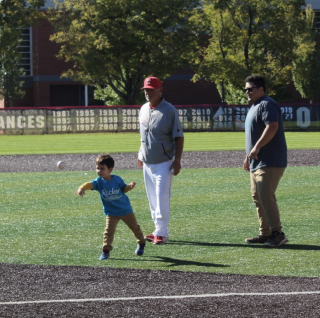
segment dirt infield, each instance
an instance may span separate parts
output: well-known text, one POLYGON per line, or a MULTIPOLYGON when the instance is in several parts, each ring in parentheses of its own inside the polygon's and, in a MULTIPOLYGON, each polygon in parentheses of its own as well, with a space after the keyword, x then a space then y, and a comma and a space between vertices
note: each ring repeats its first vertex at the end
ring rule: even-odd
MULTIPOLYGON (((0 172, 34 172, 57 171, 57 162, 61 160, 66 162, 66 171, 80 171, 95 170, 95 160, 98 154, 64 154, 62 155, 35 155, 23 156, 19 155, 5 156, 0 156, 0 172)), ((217 151, 213 152, 184 152, 182 159, 182 169, 195 168, 218 168, 241 167, 245 156, 244 151, 217 151)), ((320 165, 320 149, 314 149, 310 150, 288 150, 288 166, 316 166, 320 165)), ((115 160, 115 167, 117 170, 132 169, 138 169, 137 162, 137 153, 116 153, 112 155, 115 160)))
MULTIPOLYGON (((275 277, 234 275, 169 271, 160 271, 129 269, 118 269, 106 267, 88 267, 23 265, 0 263, 0 317, 145 317, 238 317, 249 318, 257 317, 274 318, 297 317, 320 318, 320 278, 275 277)), ((94 169, 93 165, 96 154, 83 155, 23 156, 0 156, 0 172, 56 171, 55 163, 60 160, 66 161, 68 170, 89 170, 94 169)), ((184 153, 183 168, 232 167, 242 167, 243 152, 200 152, 184 153)), ((303 150, 298 151, 289 151, 289 166, 310 165, 320 166, 320 150, 303 150)), ((136 154, 115 154, 117 169, 136 169, 136 154)))
POLYGON ((168 271, 132 270, 127 269, 45 266, 0 264, 1 291, 0 302, 0 317, 268 317, 320 317, 320 278, 298 278, 230 275, 168 271))

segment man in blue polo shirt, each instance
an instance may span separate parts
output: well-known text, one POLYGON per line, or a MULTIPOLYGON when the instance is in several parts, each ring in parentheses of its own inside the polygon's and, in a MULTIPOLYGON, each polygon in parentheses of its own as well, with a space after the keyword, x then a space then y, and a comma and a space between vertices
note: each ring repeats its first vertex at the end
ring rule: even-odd
POLYGON ((245 171, 250 171, 252 197, 257 209, 257 212, 260 225, 260 234, 252 238, 248 238, 245 240, 248 244, 257 243, 263 243, 268 246, 273 247, 278 247, 288 242, 288 240, 282 230, 278 206, 275 194, 278 185, 287 165, 287 149, 282 118, 281 110, 278 104, 266 94, 265 82, 263 77, 259 75, 253 75, 246 78, 245 82, 246 84, 244 91, 246 93, 248 100, 252 105, 247 115, 245 125, 246 147, 246 155, 243 166, 245 171))

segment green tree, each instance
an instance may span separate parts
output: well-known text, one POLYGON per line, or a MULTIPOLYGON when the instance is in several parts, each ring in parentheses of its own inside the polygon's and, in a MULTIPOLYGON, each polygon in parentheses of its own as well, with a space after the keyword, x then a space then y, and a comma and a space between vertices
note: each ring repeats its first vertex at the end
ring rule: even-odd
POLYGON ((313 99, 319 95, 320 79, 320 60, 319 49, 317 43, 318 33, 315 28, 314 17, 314 13, 310 5, 308 5, 305 11, 307 24, 306 25, 306 30, 301 36, 297 38, 299 50, 297 57, 293 62, 293 67, 292 72, 295 86, 303 98, 308 98, 312 104, 313 99), (305 43, 309 43, 314 42, 314 48, 312 51, 305 47, 305 43))
POLYGON ((38 9, 44 5, 45 0, 31 0, 27 1, 23 0, 2 0, 0 3, 0 79, 0 98, 6 97, 11 101, 23 97, 24 93, 21 89, 22 83, 20 76, 24 75, 23 70, 19 65, 20 61, 20 54, 18 50, 21 39, 22 28, 30 26, 40 19, 43 15, 38 9))
POLYGON ((314 53, 315 39, 304 35, 311 32, 305 30, 308 23, 302 11, 305 1, 301 0, 272 0, 268 1, 254 0, 205 0, 203 8, 195 17, 195 21, 201 21, 201 27, 209 36, 209 45, 200 51, 199 55, 197 73, 194 77, 195 81, 202 77, 215 82, 221 96, 224 90, 224 100, 232 104, 248 103, 241 89, 244 85, 245 77, 254 74, 261 74, 266 78, 268 93, 279 100, 283 99, 286 85, 293 80, 292 74, 293 62, 314 53), (306 41, 300 41, 301 37, 306 41))
MULTIPOLYGON (((188 20, 193 13, 192 9, 197 5, 197 1, 191 0, 160 0, 156 1, 128 0, 99 0, 95 1, 79 0, 66 0, 50 12, 50 20, 56 28, 56 33, 51 36, 51 40, 61 44, 61 49, 57 57, 73 62, 73 67, 67 71, 63 75, 93 86, 100 87, 98 95, 104 95, 112 90, 126 105, 136 104, 140 89, 146 76, 153 75, 163 79, 167 77, 177 69, 186 66, 199 40, 193 26, 188 20), (102 86, 107 86, 106 90, 100 91, 102 86)), ((120 99, 107 98, 116 101, 120 99)))

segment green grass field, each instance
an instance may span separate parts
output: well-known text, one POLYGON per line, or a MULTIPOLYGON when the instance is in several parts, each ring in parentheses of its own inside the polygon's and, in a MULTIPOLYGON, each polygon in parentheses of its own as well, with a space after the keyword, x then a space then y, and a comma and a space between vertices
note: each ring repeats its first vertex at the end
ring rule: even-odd
MULTIPOLYGON (((140 142, 140 138, 138 133, 119 133, 115 134, 76 134, 54 135, 24 135, 12 136, 0 135, 0 155, 27 154, 52 154, 75 153, 102 153, 107 152, 111 153, 120 152, 137 152, 140 142)), ((244 150, 244 132, 211 132, 209 133, 203 132, 201 133, 185 133, 185 151, 204 151, 227 150, 244 150)), ((286 132, 287 145, 289 149, 316 149, 320 148, 320 132, 286 132)))
MULTIPOLYGON (((288 167, 281 181, 277 193, 283 227, 289 242, 281 248, 275 249, 259 245, 249 246, 243 241, 246 237, 258 234, 258 222, 250 194, 249 175, 240 168, 220 169, 184 169, 180 175, 174 178, 173 193, 171 204, 172 215, 170 223, 170 242, 162 247, 148 244, 144 255, 140 258, 134 254, 136 245, 134 236, 123 223, 119 223, 114 242, 114 249, 109 260, 99 261, 105 218, 103 214, 98 192, 88 191, 84 198, 78 198, 74 193, 81 183, 92 180, 96 176, 94 171, 82 171, 76 172, 60 171, 49 173, 1 173, 0 212, 0 242, 1 262, 23 264, 63 265, 86 266, 104 266, 116 268, 127 268, 245 274, 246 275, 268 275, 320 277, 319 261, 320 245, 319 191, 320 167, 315 167, 288 167)), ((153 229, 141 171, 137 170, 114 171, 122 176, 126 182, 137 181, 137 187, 128 194, 139 222, 145 234, 149 234, 153 229)), ((239 149, 243 146, 243 134, 228 134, 219 133, 219 137, 203 133, 185 137, 194 140, 194 146, 202 143, 196 138, 211 136, 203 143, 208 145, 210 140, 224 139, 225 148, 230 143, 236 143, 237 138, 242 139, 239 149)), ((318 133, 304 133, 303 139, 299 133, 287 136, 288 143, 310 144, 312 139, 319 146, 318 133)), ((24 139, 26 153, 33 138, 24 139)), ((126 145, 118 140, 118 149, 125 149, 126 145)), ((113 137, 108 135, 94 136, 98 139, 102 136, 107 140, 113 137)), ((93 152, 99 152, 100 148, 93 152)))

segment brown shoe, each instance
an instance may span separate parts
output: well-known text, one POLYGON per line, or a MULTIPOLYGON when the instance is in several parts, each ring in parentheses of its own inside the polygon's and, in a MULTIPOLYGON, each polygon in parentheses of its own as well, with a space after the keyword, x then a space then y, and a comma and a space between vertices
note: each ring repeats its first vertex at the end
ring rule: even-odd
POLYGON ((267 242, 270 236, 258 235, 258 236, 251 238, 246 238, 245 241, 246 243, 251 244, 256 244, 258 243, 263 244, 267 242))
POLYGON ((277 247, 281 246, 286 243, 288 242, 288 240, 283 232, 273 231, 269 239, 265 244, 267 246, 273 247, 277 247))

